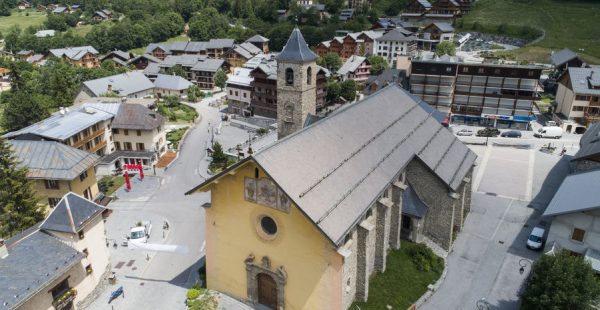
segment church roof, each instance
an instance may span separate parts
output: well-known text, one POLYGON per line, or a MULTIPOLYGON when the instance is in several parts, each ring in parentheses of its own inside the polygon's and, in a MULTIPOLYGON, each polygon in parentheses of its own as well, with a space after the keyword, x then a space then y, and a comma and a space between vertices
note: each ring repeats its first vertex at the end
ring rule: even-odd
POLYGON ((288 61, 305 62, 314 61, 318 56, 309 48, 298 27, 296 27, 292 32, 286 44, 281 52, 277 57, 277 61, 288 61))
POLYGON ((436 116, 435 110, 424 108, 419 101, 397 85, 391 85, 358 102, 341 108, 328 117, 286 137, 246 159, 188 192, 189 194, 211 183, 250 159, 262 168, 303 213, 336 245, 341 244, 349 230, 356 225, 393 179, 415 157, 421 161, 451 190, 457 190, 476 159, 476 155, 447 129, 442 126, 436 116))

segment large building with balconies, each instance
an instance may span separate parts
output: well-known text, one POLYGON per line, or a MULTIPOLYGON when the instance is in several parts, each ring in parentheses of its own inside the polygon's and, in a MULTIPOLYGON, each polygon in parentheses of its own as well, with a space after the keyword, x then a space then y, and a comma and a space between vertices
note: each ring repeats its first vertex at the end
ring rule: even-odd
POLYGON ((557 104, 556 113, 560 113, 566 118, 583 125, 588 126, 593 123, 600 122, 600 72, 595 72, 595 68, 588 68, 568 67, 559 80, 556 98, 557 104))
POLYGON ((465 63, 454 57, 445 56, 441 58, 425 60, 412 60, 410 88, 411 92, 441 111, 451 113, 453 123, 475 124, 503 128, 527 129, 530 122, 534 120, 532 110, 534 100, 537 96, 537 88, 542 69, 533 66, 504 65, 481 63, 465 63))

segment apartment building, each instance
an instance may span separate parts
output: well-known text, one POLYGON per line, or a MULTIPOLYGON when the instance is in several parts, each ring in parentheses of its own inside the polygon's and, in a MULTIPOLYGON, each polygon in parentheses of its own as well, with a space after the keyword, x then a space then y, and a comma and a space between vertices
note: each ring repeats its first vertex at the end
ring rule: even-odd
POLYGON ((90 46, 81 46, 79 47, 71 47, 56 49, 50 49, 49 51, 50 55, 52 55, 56 57, 65 59, 68 62, 74 65, 87 68, 94 68, 99 67, 100 61, 98 57, 99 53, 94 47, 90 46))
POLYGON ((456 57, 446 56, 440 58, 413 60, 411 68, 410 85, 411 92, 439 110, 448 113, 452 113, 452 122, 457 123, 477 124, 502 128, 508 128, 527 129, 533 119, 532 108, 533 102, 537 95, 537 88, 542 69, 534 66, 503 65, 480 63, 465 63, 456 57))
POLYGON ((228 51, 225 55, 227 61, 231 67, 240 67, 247 61, 258 54, 263 52, 262 50, 253 44, 248 42, 245 42, 241 44, 236 44, 234 48, 228 51))
POLYGON ((65 194, 72 192, 91 200, 95 199, 99 192, 96 179, 95 166, 98 162, 99 156, 53 141, 7 140, 19 163, 20 167, 28 168, 27 179, 32 181, 40 204, 54 208, 65 194))
POLYGON ((370 73, 371 65, 366 57, 357 56, 353 56, 348 58, 345 63, 341 66, 337 72, 338 77, 342 81, 349 80, 353 80, 358 84, 362 85, 366 82, 369 77, 370 73))
POLYGON ((354 55, 364 56, 367 55, 373 55, 375 40, 380 37, 385 33, 382 31, 367 30, 367 31, 349 33, 345 36, 334 37, 332 40, 320 42, 315 48, 316 54, 322 57, 329 53, 334 53, 339 54, 341 58, 346 59, 354 55))
POLYGON ((253 79, 250 75, 252 69, 248 68, 235 68, 233 72, 227 81, 226 88, 228 107, 229 113, 247 116, 252 114, 250 108, 253 89, 252 83, 253 79))
POLYGON ((277 62, 273 53, 262 57, 256 57, 253 61, 246 64, 248 66, 255 66, 250 73, 250 75, 253 79, 253 94, 252 94, 250 110, 252 114, 273 118, 275 118, 277 114, 277 62))
POLYGON ((102 280, 106 279, 110 272, 110 256, 107 246, 103 219, 109 215, 109 210, 73 193, 67 193, 43 222, 8 240, 0 240, 0 291, 0 305, 5 309, 13 310, 64 309, 77 309, 94 297, 94 293, 102 280))
POLYGON ((568 67, 558 81, 558 87, 556 97, 557 106, 555 112, 561 114, 565 118, 585 126, 589 126, 593 123, 600 122, 600 73, 598 68, 568 67))
POLYGON ((5 134, 4 138, 18 140, 56 141, 74 148, 101 156, 110 153, 113 148, 110 131, 110 124, 114 115, 92 107, 87 107, 71 111, 68 108, 62 109, 48 118, 19 130, 5 134))
POLYGON ((438 43, 445 42, 454 42, 454 29, 449 23, 443 22, 436 22, 428 25, 418 34, 417 43, 419 49, 429 51, 435 49, 438 43))
MULTIPOLYGON (((164 130, 165 118, 161 115, 139 104, 120 104, 118 111, 112 123, 112 132, 116 151, 131 151, 156 153, 158 157, 162 156, 166 151, 166 133, 164 130)), ((150 163, 144 162, 144 166, 150 163)))
POLYGON ((381 56, 386 59, 391 68, 396 66, 396 60, 397 56, 411 56, 415 55, 417 47, 417 38, 412 31, 401 28, 397 28, 390 31, 384 35, 376 39, 374 45, 374 54, 381 56))
POLYGON ((149 54, 163 61, 168 55, 205 55, 212 58, 223 58, 224 54, 234 47, 234 39, 211 39, 208 41, 188 41, 175 42, 170 44, 154 43, 149 44, 145 51, 145 54, 149 54))

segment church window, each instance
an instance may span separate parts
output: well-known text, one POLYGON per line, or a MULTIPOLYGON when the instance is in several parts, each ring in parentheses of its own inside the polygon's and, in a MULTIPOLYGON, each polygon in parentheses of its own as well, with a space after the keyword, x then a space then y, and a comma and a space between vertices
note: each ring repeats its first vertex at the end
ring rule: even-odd
POLYGON ((263 216, 260 221, 260 224, 262 229, 264 233, 270 236, 276 235, 277 231, 277 226, 273 218, 272 218, 268 216, 263 216))
POLYGON ((284 121, 287 122, 293 122, 294 107, 290 102, 289 104, 285 106, 285 110, 284 121))
POLYGON ((294 81, 294 74, 292 69, 291 68, 287 68, 285 72, 286 84, 286 85, 291 86, 293 85, 294 81))
POLYGON ((312 68, 310 67, 308 67, 307 72, 307 85, 311 85, 312 75, 312 68))

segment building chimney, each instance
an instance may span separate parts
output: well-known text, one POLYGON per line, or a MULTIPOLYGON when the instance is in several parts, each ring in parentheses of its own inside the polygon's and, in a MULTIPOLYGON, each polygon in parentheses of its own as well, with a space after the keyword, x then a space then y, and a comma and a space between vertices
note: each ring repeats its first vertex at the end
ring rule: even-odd
POLYGON ((0 259, 3 259, 7 257, 8 255, 8 251, 6 246, 5 241, 4 239, 0 239, 0 259))

